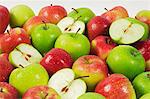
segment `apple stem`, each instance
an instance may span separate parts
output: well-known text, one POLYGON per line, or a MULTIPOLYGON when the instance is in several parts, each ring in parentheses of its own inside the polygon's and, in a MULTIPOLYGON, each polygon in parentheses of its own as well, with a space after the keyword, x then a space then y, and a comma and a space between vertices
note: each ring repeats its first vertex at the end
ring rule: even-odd
POLYGON ((20 64, 18 65, 22 68, 25 68, 20 64))
POLYGON ((78 16, 80 17, 77 17, 75 21, 76 21, 82 16, 78 16))
POLYGON ((71 9, 73 10, 77 13, 79 12, 74 8, 71 9))
POLYGON ((77 35, 80 30, 80 27, 75 34, 74 37, 77 35))
POLYGON ((81 77, 77 77, 76 79, 85 78, 90 76, 79 76, 81 77))
POLYGON ((10 35, 9 29, 8 31, 7 29, 7 33, 10 35))
POLYGON ((41 21, 45 24, 45 27, 43 27, 46 31, 48 29, 47 25, 45 21, 41 21))
POLYGON ((52 6, 53 6, 53 4, 49 5, 52 6))
POLYGON ((104 10, 109 11, 107 8, 104 8, 104 10))

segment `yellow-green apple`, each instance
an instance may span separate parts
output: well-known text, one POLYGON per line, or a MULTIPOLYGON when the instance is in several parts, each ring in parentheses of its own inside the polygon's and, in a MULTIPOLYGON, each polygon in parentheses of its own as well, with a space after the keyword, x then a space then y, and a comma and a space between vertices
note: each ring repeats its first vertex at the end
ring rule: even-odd
POLYGON ((150 93, 146 93, 148 94, 145 94, 141 97, 138 99, 149 99, 150 95, 150 93))
POLYGON ((27 20, 35 15, 32 9, 26 5, 20 4, 21 5, 17 5, 12 8, 11 7, 10 14, 10 26, 13 27, 22 27, 27 20))
POLYGON ((1 20, 0 25, 0 34, 4 33, 9 23, 10 19, 9 13, 8 9, 4 6, 0 5, 0 22, 1 20))
POLYGON ((147 93, 150 93, 150 72, 144 72, 142 73, 135 77, 135 78, 132 83, 133 83, 133 86, 136 92, 137 96, 137 98, 138 98, 143 95, 147 93))
POLYGON ((112 49, 112 50, 108 56, 106 62, 107 60, 107 63, 110 69, 113 73, 119 73, 123 74, 131 80, 133 80, 135 76, 143 72, 144 72, 146 66, 144 58, 140 52, 135 48, 131 46, 127 45, 121 45, 119 46, 118 46, 112 49))
POLYGON ((8 54, 6 53, 2 53, 4 54, 0 54, 0 82, 3 82, 8 80, 10 74, 14 68, 13 67, 10 63, 8 59, 8 54))
POLYGON ((106 99, 103 95, 93 92, 88 92, 84 94, 77 98, 78 99, 106 99))
POLYGON ((45 85, 46 86, 36 86, 31 88, 26 91, 22 98, 23 99, 61 99, 58 93, 52 88, 45 85))
POLYGON ((150 27, 150 10, 142 10, 140 11, 139 11, 135 17, 137 19, 149 25, 150 27))
POLYGON ((6 82, 0 82, 0 99, 18 99, 18 95, 19 97, 17 89, 15 88, 11 85, 6 82))
POLYGON ((91 41, 95 38, 100 35, 107 35, 108 29, 110 25, 110 23, 108 22, 109 21, 104 18, 100 16, 96 16, 94 17, 89 21, 87 25, 88 37, 90 41, 91 41))
POLYGON ((53 75, 52 76, 49 81, 48 84, 49 87, 51 87, 56 90, 56 91, 61 97, 61 99, 77 99, 78 97, 86 92, 86 84, 82 79, 81 81, 80 77, 76 79, 75 78, 75 74, 72 69, 68 68, 64 68, 66 69, 62 69, 58 71, 53 75))
POLYGON ((49 74, 50 75, 54 74, 54 73, 63 68, 71 68, 72 64, 73 64, 73 60, 69 54, 64 50, 59 48, 54 48, 50 50, 44 57, 40 62, 41 65, 46 69, 49 74))
POLYGON ((39 15, 40 16, 44 17, 50 21, 50 23, 56 24, 63 18, 67 16, 67 12, 64 7, 63 7, 59 5, 53 5, 55 6, 52 5, 50 6, 48 6, 44 7, 40 10, 39 15))
POLYGON ((119 19, 128 17, 128 13, 126 9, 124 7, 120 6, 117 6, 108 11, 106 8, 107 12, 104 13, 100 16, 108 20, 110 24, 111 23, 114 22, 114 21, 119 19))
POLYGON ((57 25, 49 23, 42 23, 44 24, 39 24, 39 25, 35 27, 31 35, 32 41, 33 46, 42 54, 44 55, 45 54, 51 49, 54 47, 55 42, 58 37, 62 34, 61 31, 57 25))
POLYGON ((0 51, 3 53, 9 53, 18 45, 22 43, 25 43, 30 44, 31 42, 30 41, 30 37, 29 36, 24 29, 20 28, 14 28, 12 29, 6 33, 4 35, 3 33, 1 37, 0 38, 0 51))
POLYGON ((149 32, 148 25, 135 19, 131 18, 122 18, 124 19, 119 19, 113 22, 110 27, 109 29, 109 33, 111 37, 116 43, 121 44, 130 44, 134 43, 139 40, 146 40, 148 38, 149 32))
POLYGON ((66 33, 61 35, 60 35, 56 41, 55 44, 55 48, 61 48, 68 52, 72 57, 74 60, 74 61, 81 56, 89 54, 90 50, 90 43, 87 37, 81 34, 75 33, 66 33))
POLYGON ((47 71, 39 64, 32 64, 28 66, 23 68, 18 68, 12 71, 12 73, 10 75, 9 79, 9 83, 13 86, 18 90, 20 95, 22 95, 30 88, 36 86, 43 85, 47 85, 49 77, 47 71))
POLYGON ((150 40, 145 40, 147 41, 141 41, 136 43, 135 46, 141 53, 143 56, 146 62, 146 71, 150 71, 150 40))
POLYGON ((59 21, 60 22, 56 25, 61 29, 62 33, 74 33, 83 34, 85 30, 85 26, 84 22, 77 20, 79 19, 76 20, 71 17, 66 17, 61 20, 59 21))
POLYGON ((127 79, 124 75, 120 74, 114 74, 110 75, 110 76, 106 78, 96 86, 95 91, 96 92, 100 94, 101 94, 107 98, 105 99, 136 99, 136 95, 133 87, 131 83, 128 78, 127 79))
POLYGON ((31 64, 35 63, 39 63, 41 61, 42 57, 42 56, 35 48, 30 45, 23 43, 19 44, 9 55, 9 60, 12 65, 16 67, 21 67, 19 68, 25 67, 31 64))
POLYGON ((74 18, 76 21, 77 19, 84 22, 85 24, 89 22, 91 18, 93 18, 95 15, 93 11, 91 9, 87 8, 76 8, 78 9, 71 8, 74 10, 72 11, 67 15, 70 17, 74 18))
POLYGON ((30 35, 35 27, 38 25, 44 23, 42 22, 49 23, 49 21, 44 17, 40 16, 34 16, 32 17, 26 21, 24 25, 23 26, 24 30, 26 30, 26 32, 30 35))
POLYGON ((86 83, 88 87, 88 91, 93 91, 97 83, 102 81, 102 80, 108 76, 108 69, 106 63, 97 56, 93 55, 86 55, 84 56, 83 56, 77 59, 74 63, 72 67, 73 71, 74 71, 77 78, 80 77, 84 76, 88 76, 89 77, 82 78, 86 83))
POLYGON ((92 39, 91 46, 91 54, 94 54, 98 56, 102 59, 105 60, 109 54, 110 52, 116 45, 111 39, 109 36, 97 36, 93 41, 92 39))

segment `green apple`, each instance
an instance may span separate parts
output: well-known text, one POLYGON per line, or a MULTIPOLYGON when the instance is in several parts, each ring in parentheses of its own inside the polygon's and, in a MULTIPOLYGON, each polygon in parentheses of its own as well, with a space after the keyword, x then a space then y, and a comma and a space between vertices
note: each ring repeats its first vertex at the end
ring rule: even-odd
POLYGON ((72 57, 74 60, 75 60, 81 56, 89 54, 90 50, 90 43, 87 37, 81 34, 69 33, 64 33, 66 34, 61 34, 63 35, 59 36, 55 43, 55 48, 61 48, 68 52, 72 57))
POLYGON ((148 94, 145 94, 141 97, 138 99, 150 99, 150 93, 146 93, 148 94))
POLYGON ((78 99, 106 99, 103 95, 96 93, 92 92, 88 92, 84 94, 77 98, 78 99))
POLYGON ((68 16, 72 17, 76 20, 77 19, 83 21, 85 24, 89 22, 89 20, 95 16, 94 12, 90 9, 88 8, 80 8, 74 9, 73 7, 73 11, 68 14, 68 16))
POLYGON ((77 97, 78 97, 86 92, 86 84, 83 80, 79 79, 75 79, 75 74, 72 69, 68 68, 64 68, 66 69, 62 69, 58 71, 53 75, 52 76, 49 81, 48 84, 48 86, 56 90, 57 92, 61 97, 61 99, 77 99, 77 97))
POLYGON ((109 29, 109 33, 111 37, 116 43, 121 44, 131 44, 139 40, 146 40, 148 37, 148 26, 146 24, 139 21, 135 19, 131 18, 122 18, 124 19, 119 19, 113 22, 110 27, 109 29))
POLYGON ((39 50, 42 54, 46 54, 50 49, 54 47, 54 44, 58 36, 61 35, 61 31, 57 25, 52 24, 48 23, 49 24, 44 23, 46 24, 41 24, 35 27, 32 33, 31 32, 32 43, 35 48, 39 50))
POLYGON ((134 77, 139 74, 143 72, 144 72, 145 68, 145 61, 143 57, 139 51, 135 48, 131 46, 127 45, 121 45, 119 46, 118 46, 113 49, 112 50, 108 56, 106 61, 110 69, 113 73, 119 73, 123 74, 131 80, 133 80, 134 77))
POLYGON ((9 79, 9 83, 13 86, 19 91, 20 95, 22 95, 30 88, 36 86, 43 85, 47 85, 49 77, 47 72, 41 65, 37 64, 33 64, 24 68, 18 68, 12 71, 12 73, 10 75, 9 79))
POLYGON ((42 56, 35 48, 30 45, 23 43, 21 44, 20 44, 11 52, 10 52, 9 56, 9 60, 12 65, 16 67, 25 67, 31 64, 35 63, 39 63, 41 61, 42 57, 42 56))
POLYGON ((62 33, 74 33, 83 34, 85 30, 85 26, 84 22, 77 20, 79 19, 76 20, 71 17, 66 17, 61 20, 60 21, 57 25, 60 29, 61 29, 62 33))
POLYGON ((22 27, 26 21, 30 18, 35 15, 31 8, 25 5, 17 5, 11 9, 10 12, 10 23, 11 27, 22 27))
POLYGON ((138 98, 143 95, 147 93, 150 93, 150 72, 144 72, 142 73, 135 77, 135 78, 132 83, 133 83, 133 86, 136 92, 138 98))

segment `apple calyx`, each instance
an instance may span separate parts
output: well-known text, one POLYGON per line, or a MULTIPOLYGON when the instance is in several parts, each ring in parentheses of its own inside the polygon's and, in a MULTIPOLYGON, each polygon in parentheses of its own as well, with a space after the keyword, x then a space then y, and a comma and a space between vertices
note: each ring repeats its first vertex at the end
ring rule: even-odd
POLYGON ((73 10, 77 13, 80 13, 74 8, 71 9, 73 10))
POLYGON ((0 87, 0 92, 5 93, 8 91, 3 89, 5 88, 0 87))
POLYGON ((131 50, 130 53, 135 57, 140 53, 137 51, 131 50))
POLYGON ((110 38, 106 38, 105 40, 106 44, 113 44, 112 40, 110 38))
POLYGON ((150 74, 147 74, 147 78, 149 78, 150 80, 150 74))
POLYGON ((42 28, 45 30, 48 30, 48 27, 45 21, 41 21, 46 25, 42 28))
POLYGON ((41 95, 41 99, 46 99, 46 98, 48 95, 48 93, 46 93, 42 91, 41 90, 40 97, 41 95))

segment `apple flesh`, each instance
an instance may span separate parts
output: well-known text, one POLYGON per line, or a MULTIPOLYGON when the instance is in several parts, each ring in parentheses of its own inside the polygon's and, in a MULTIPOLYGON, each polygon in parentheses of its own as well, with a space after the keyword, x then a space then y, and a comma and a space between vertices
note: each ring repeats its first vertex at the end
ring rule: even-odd
POLYGON ((39 13, 39 17, 40 16, 44 17, 50 21, 50 23, 56 24, 63 18, 67 16, 67 12, 64 7, 58 5, 54 5, 54 7, 52 4, 51 6, 47 6, 41 9, 39 13))
POLYGON ((106 99, 103 95, 96 93, 92 92, 88 92, 84 94, 77 98, 78 99, 106 99))
POLYGON ((51 88, 47 86, 36 86, 34 87, 33 87, 27 90, 23 96, 23 98, 21 99, 61 99, 57 92, 52 88, 51 88))
POLYGON ((136 97, 134 89, 131 83, 128 78, 127 79, 124 75, 120 74, 114 74, 110 75, 110 76, 106 78, 96 86, 95 92, 99 93, 100 94, 101 94, 107 98, 105 99, 136 99, 136 97))
POLYGON ((62 33, 74 33, 83 34, 85 30, 85 26, 84 22, 77 20, 75 20, 71 17, 66 17, 61 20, 60 21, 57 25, 60 29, 61 29, 62 33))
POLYGON ((39 63, 41 61, 42 57, 42 56, 35 48, 30 45, 22 43, 23 44, 18 45, 9 55, 9 59, 10 63, 16 67, 22 67, 20 68, 25 67, 31 64, 35 63, 39 63))
POLYGON ((83 56, 77 59, 74 63, 72 68, 75 73, 76 77, 88 76, 89 77, 82 78, 86 83, 88 87, 88 91, 93 91, 97 83, 101 81, 108 76, 108 70, 107 66, 104 61, 99 58, 98 56, 92 55, 86 55, 84 56, 83 56))
POLYGON ((0 6, 0 21, 1 19, 0 26, 0 34, 4 33, 9 23, 10 18, 8 9, 5 7, 1 5, 0 6))
POLYGON ((48 84, 49 87, 51 87, 57 91, 57 92, 61 97, 61 99, 77 99, 78 97, 86 92, 86 84, 83 80, 79 79, 75 79, 75 75, 72 69, 66 68, 67 69, 62 69, 58 71, 53 75, 52 76, 49 81, 48 84))

